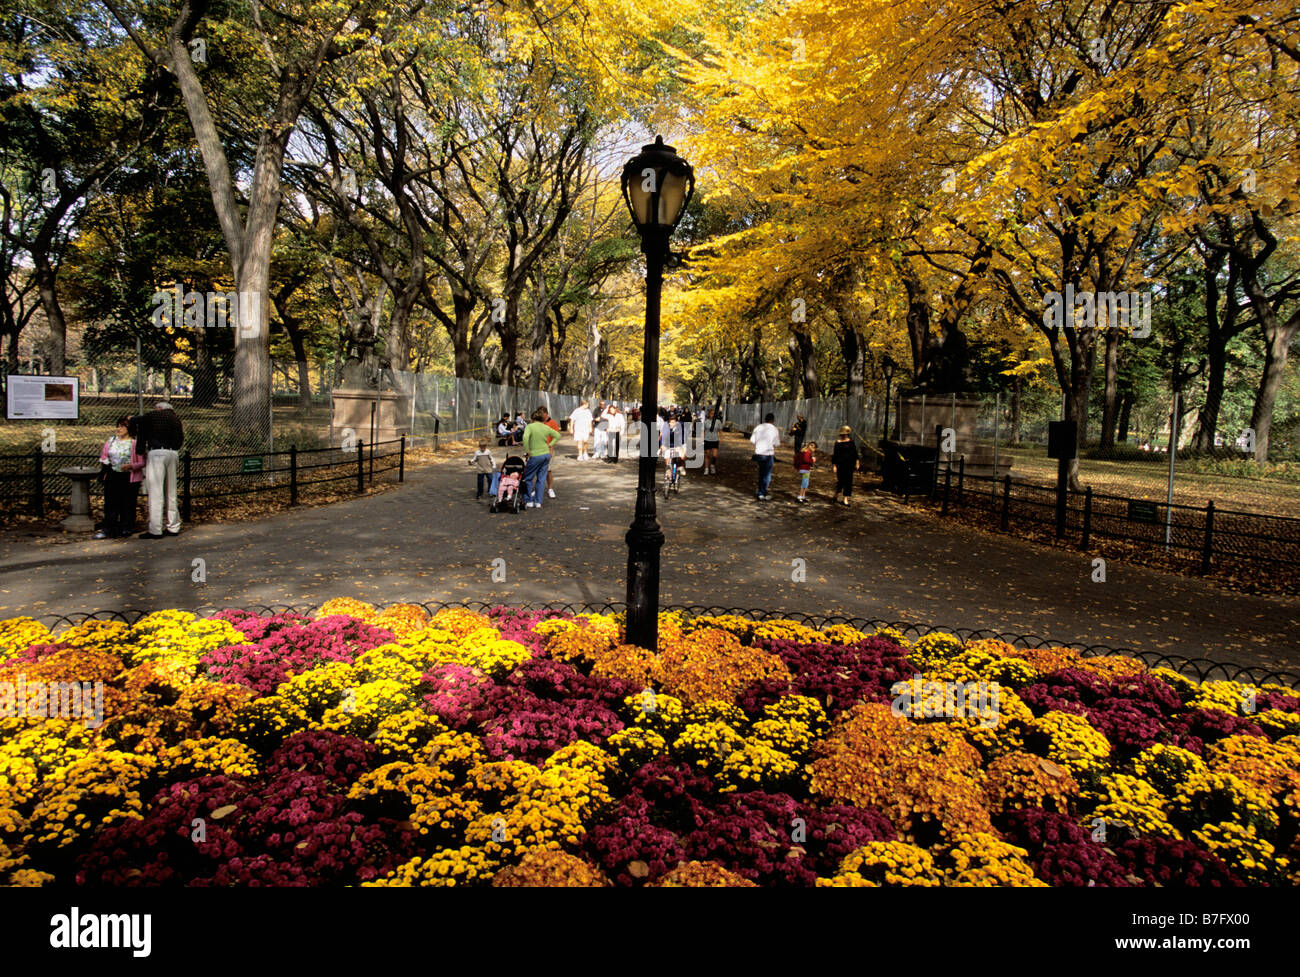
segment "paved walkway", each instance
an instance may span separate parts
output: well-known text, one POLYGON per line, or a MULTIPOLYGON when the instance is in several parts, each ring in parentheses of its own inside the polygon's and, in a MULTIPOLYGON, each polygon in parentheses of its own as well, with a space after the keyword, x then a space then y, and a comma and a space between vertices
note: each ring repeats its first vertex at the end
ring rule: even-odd
MULTIPOLYGON (((913 621, 951 627, 992 628, 1082 642, 1300 670, 1300 600, 1236 594, 1210 582, 1109 562, 1107 583, 1091 582, 1091 555, 1050 548, 957 525, 909 509, 884 492, 859 495, 851 511, 833 505, 829 466, 816 473, 808 505, 794 504, 795 474, 786 462, 776 467, 773 502, 754 502, 748 443, 735 435, 724 441, 721 477, 689 471, 681 494, 658 507, 668 544, 663 548, 662 602, 735 606, 913 621)), ((626 553, 623 537, 633 512, 636 464, 577 463, 571 442, 565 442, 556 467, 556 498, 539 511, 494 515, 473 498, 474 476, 459 454, 410 474, 407 485, 393 492, 325 507, 292 511, 243 524, 198 525, 163 541, 36 540, 15 529, 0 535, 0 617, 34 613, 266 603, 317 603, 342 594, 373 600, 622 601, 625 589, 626 553), (491 580, 496 559, 504 559, 505 581, 491 580), (202 560, 207 582, 194 582, 196 560, 202 560)))

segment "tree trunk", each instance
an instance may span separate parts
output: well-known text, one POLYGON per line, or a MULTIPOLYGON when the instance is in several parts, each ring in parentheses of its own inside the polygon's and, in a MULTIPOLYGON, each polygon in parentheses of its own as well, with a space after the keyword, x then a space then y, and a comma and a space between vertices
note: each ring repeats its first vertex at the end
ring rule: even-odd
POLYGON ((48 259, 48 253, 38 253, 34 255, 35 268, 34 272, 41 304, 47 320, 47 325, 51 338, 49 360, 51 375, 64 375, 66 368, 66 321, 55 288, 55 272, 48 259))
POLYGON ((840 333, 840 343, 846 371, 845 392, 847 397, 860 397, 864 395, 865 362, 865 344, 860 333, 853 329, 846 329, 840 333))
POLYGON ((907 330, 912 357, 912 380, 914 384, 919 383, 921 375, 925 367, 925 359, 930 330, 930 311, 926 294, 918 277, 911 270, 903 277, 908 300, 908 309, 906 317, 907 330))
POLYGON ((1245 329, 1248 323, 1237 326, 1238 310, 1236 297, 1240 271, 1240 257, 1219 247, 1208 247, 1202 253, 1205 269, 1205 311, 1207 331, 1207 355, 1208 373, 1205 403, 1200 412, 1194 445, 1197 450, 1208 451, 1214 449, 1226 380, 1227 354, 1226 349, 1228 342, 1245 329), (1219 310, 1219 287, 1218 278, 1226 256, 1228 262, 1229 272, 1226 290, 1226 304, 1221 316, 1219 310))
POLYGON ((305 347, 305 338, 296 321, 290 326, 290 322, 284 321, 297 364, 298 382, 298 396, 300 408, 307 409, 312 406, 312 396, 309 364, 305 347))
POLYGON ((1132 408, 1135 406, 1136 394, 1133 390, 1128 390, 1122 396, 1118 422, 1118 441, 1124 444, 1128 441, 1132 408))
POLYGON ((1118 359, 1120 330, 1113 326, 1107 330, 1104 353, 1104 403, 1100 444, 1103 449, 1113 450, 1115 442, 1115 431, 1118 408, 1118 359))
POLYGON ((796 332, 793 337, 798 354, 800 369, 796 376, 796 382, 802 384, 802 397, 810 399, 819 397, 821 392, 814 347, 810 335, 805 332, 796 332))
MULTIPOLYGON (((251 182, 246 208, 240 208, 233 174, 201 81, 191 59, 188 44, 197 25, 209 14, 209 4, 204 0, 183 4, 167 32, 165 53, 153 50, 131 26, 127 28, 146 56, 170 70, 176 80, 203 160, 214 207, 226 243, 239 302, 239 324, 236 330, 234 401, 231 418, 232 428, 264 442, 270 435, 269 276, 274 232, 280 200, 283 162, 288 140, 345 17, 340 17, 331 29, 325 29, 299 62, 284 65, 280 71, 276 105, 269 118, 264 120, 252 166, 251 182)), ((124 26, 130 23, 112 3, 107 5, 124 26)))
POLYGON ((506 301, 504 320, 498 324, 497 333, 500 341, 503 360, 502 369, 502 384, 508 386, 515 386, 517 365, 519 332, 518 327, 518 294, 512 294, 506 301))
POLYGON ((193 381, 191 403, 194 407, 211 407, 217 400, 217 380, 207 331, 199 331, 195 337, 195 363, 192 377, 193 381))
POLYGON ((1273 328, 1264 327, 1266 344, 1264 366, 1251 417, 1251 426, 1255 434, 1255 461, 1267 463, 1272 419, 1277 394, 1284 377, 1290 342, 1300 321, 1300 311, 1292 317, 1292 324, 1285 326, 1274 321, 1273 328))
POLYGON ((1208 374, 1205 400, 1199 412, 1197 430, 1193 443, 1193 448, 1198 451, 1210 451, 1215 447, 1218 419, 1220 414, 1226 379, 1226 344, 1215 343, 1212 336, 1207 350, 1208 374))

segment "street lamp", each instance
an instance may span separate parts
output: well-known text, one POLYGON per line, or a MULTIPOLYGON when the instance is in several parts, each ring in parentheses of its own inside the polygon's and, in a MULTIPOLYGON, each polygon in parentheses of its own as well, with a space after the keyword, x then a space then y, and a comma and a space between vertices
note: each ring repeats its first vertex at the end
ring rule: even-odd
POLYGON ((886 398, 885 413, 884 436, 888 440, 890 436, 889 417, 891 389, 892 378, 894 374, 896 365, 890 356, 886 355, 883 359, 882 366, 882 371, 886 380, 886 398))
POLYGON ((665 538, 656 517, 655 484, 657 452, 651 449, 649 424, 656 420, 658 409, 660 306, 663 267, 670 258, 669 240, 694 190, 693 168, 658 136, 653 144, 647 145, 625 165, 621 179, 621 190, 641 239, 646 261, 646 297, 638 484, 634 519, 626 536, 628 548, 626 633, 628 642, 653 651, 657 648, 660 552, 665 538))

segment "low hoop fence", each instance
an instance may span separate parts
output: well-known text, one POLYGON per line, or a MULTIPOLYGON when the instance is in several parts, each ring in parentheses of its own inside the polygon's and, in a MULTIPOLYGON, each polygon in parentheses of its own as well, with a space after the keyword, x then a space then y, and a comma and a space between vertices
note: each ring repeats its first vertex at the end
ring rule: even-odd
MULTIPOLYGON (((286 450, 253 453, 197 454, 182 450, 178 460, 177 491, 182 520, 189 521, 194 503, 226 497, 279 493, 289 505, 298 505, 301 496, 329 487, 361 493, 377 479, 404 481, 407 443, 404 435, 398 439, 367 444, 360 440, 350 446, 300 450, 294 445, 286 450)), ((23 509, 43 517, 50 502, 70 497, 72 480, 58 470, 73 466, 95 466, 100 463, 98 454, 45 454, 39 450, 19 455, 0 455, 0 506, 23 509)))

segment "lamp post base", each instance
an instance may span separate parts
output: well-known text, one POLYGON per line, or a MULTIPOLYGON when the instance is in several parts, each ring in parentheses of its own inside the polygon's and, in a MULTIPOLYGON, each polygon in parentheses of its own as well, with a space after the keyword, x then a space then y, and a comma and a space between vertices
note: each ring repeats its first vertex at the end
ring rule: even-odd
POLYGON ((635 525, 625 534, 628 547, 626 642, 654 651, 657 647, 657 634, 659 593, 660 551, 666 538, 655 523, 652 529, 635 525))

